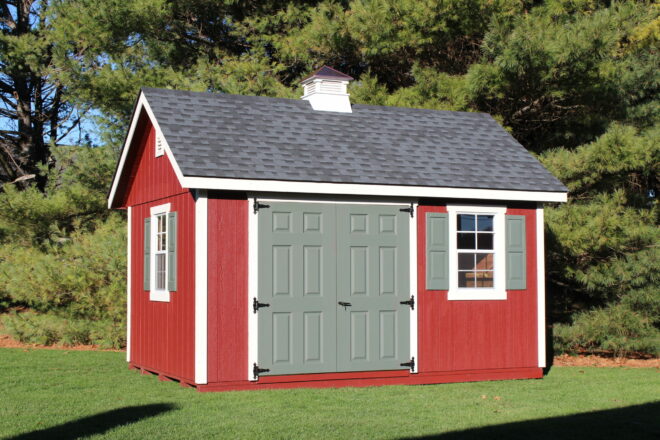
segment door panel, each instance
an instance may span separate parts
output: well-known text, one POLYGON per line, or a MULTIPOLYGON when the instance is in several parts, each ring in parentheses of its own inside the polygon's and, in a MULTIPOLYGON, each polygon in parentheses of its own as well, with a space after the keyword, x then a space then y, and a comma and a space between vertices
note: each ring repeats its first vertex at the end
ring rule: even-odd
POLYGON ((270 369, 269 375, 323 372, 336 371, 336 239, 335 210, 334 205, 297 203, 270 203, 271 207, 259 211, 259 267, 258 300, 271 306, 258 309, 258 326, 259 340, 258 359, 260 367, 270 369))
POLYGON ((399 364, 409 361, 409 306, 399 303, 409 299, 409 216, 397 206, 272 202, 270 208, 259 210, 259 285, 258 300, 271 306, 259 309, 258 324, 259 339, 258 358, 259 366, 270 370, 266 375, 393 369, 405 369, 399 364), (339 301, 351 304, 342 306, 339 301))
POLYGON ((399 303, 409 299, 411 293, 409 283, 409 218, 407 213, 399 211, 403 206, 354 205, 337 205, 337 300, 352 304, 346 307, 339 307, 337 311, 337 357, 338 371, 359 371, 389 369, 405 369, 399 364, 409 361, 409 333, 410 307, 399 303))

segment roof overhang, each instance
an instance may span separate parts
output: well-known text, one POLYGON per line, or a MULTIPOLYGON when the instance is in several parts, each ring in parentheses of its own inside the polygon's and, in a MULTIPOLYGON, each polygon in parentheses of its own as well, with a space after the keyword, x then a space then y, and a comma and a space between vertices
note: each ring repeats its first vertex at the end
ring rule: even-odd
POLYGON ((540 202, 567 202, 567 192, 512 190, 442 187, 390 185, 318 182, 227 178, 215 177, 198 177, 184 176, 160 128, 157 120, 143 92, 141 91, 132 114, 130 126, 124 143, 108 197, 108 207, 113 208, 119 183, 125 167, 127 157, 135 136, 139 118, 144 110, 158 134, 163 140, 165 152, 180 183, 183 188, 232 191, 242 191, 254 193, 288 193, 396 197, 417 199, 422 198, 468 199, 540 202))
POLYGON ((527 191, 491 189, 440 187, 385 185, 317 182, 286 181, 278 180, 259 180, 197 177, 184 177, 181 182, 183 187, 187 188, 215 190, 278 193, 324 194, 343 195, 378 196, 400 197, 407 198, 438 198, 516 201, 547 202, 567 202, 567 193, 561 192, 527 191))

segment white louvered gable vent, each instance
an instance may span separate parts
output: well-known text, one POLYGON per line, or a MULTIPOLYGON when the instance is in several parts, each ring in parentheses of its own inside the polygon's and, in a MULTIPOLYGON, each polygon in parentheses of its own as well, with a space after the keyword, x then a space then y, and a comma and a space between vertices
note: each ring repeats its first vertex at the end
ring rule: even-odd
POLYGON ((157 133, 156 135, 155 146, 155 156, 158 157, 163 155, 164 153, 164 141, 163 137, 161 133, 157 133))
POLYGON ((347 89, 348 84, 353 78, 326 66, 324 66, 313 74, 302 81, 304 92, 302 99, 310 102, 312 109, 318 111, 327 111, 347 113, 352 112, 349 96, 347 89))

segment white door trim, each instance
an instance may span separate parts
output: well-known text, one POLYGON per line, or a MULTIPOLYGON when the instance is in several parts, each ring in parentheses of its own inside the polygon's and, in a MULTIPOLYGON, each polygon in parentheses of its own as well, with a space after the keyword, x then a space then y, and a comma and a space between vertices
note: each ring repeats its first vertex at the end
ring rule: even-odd
POLYGON ((418 320, 419 298, 417 287, 417 226, 418 204, 416 201, 412 206, 414 215, 410 218, 409 239, 409 254, 410 252, 409 260, 410 264, 409 269, 410 294, 414 296, 415 306, 410 311, 410 357, 415 359, 414 368, 410 371, 417 374, 419 365, 418 346, 418 320))
MULTIPOLYGON (((258 298, 258 213, 254 212, 253 205, 255 198, 261 202, 284 202, 344 204, 395 205, 409 205, 411 200, 403 200, 399 202, 362 201, 350 200, 335 200, 311 199, 302 197, 289 199, 281 198, 261 198, 254 194, 250 193, 248 199, 248 289, 247 301, 248 325, 248 353, 247 378, 251 381, 257 380, 253 375, 253 366, 258 363, 258 315, 253 313, 252 306, 253 298, 258 298)), ((415 358, 415 366, 414 373, 418 373, 418 307, 419 301, 417 293, 417 235, 416 220, 418 204, 416 200, 412 202, 415 216, 411 218, 409 232, 409 271, 409 291, 415 295, 415 309, 410 311, 410 356, 415 358)))
POLYGON ((257 380, 253 374, 253 368, 254 364, 258 364, 258 315, 252 311, 252 304, 253 298, 258 298, 258 275, 259 271, 258 264, 258 213, 254 213, 253 206, 254 199, 248 199, 247 209, 248 221, 248 294, 246 299, 247 303, 248 322, 248 363, 246 372, 248 380, 253 381, 257 380))

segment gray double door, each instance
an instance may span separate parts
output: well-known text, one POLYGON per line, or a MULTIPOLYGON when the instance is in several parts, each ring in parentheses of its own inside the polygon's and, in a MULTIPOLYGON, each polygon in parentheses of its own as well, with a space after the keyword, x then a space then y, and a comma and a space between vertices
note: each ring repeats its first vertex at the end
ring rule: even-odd
POLYGON ((410 306, 400 302, 410 299, 409 262, 409 214, 400 210, 406 206, 385 205, 272 202, 269 208, 259 209, 258 282, 258 302, 269 305, 258 308, 258 367, 269 369, 269 375, 308 373, 406 369, 400 364, 409 361, 410 306))

